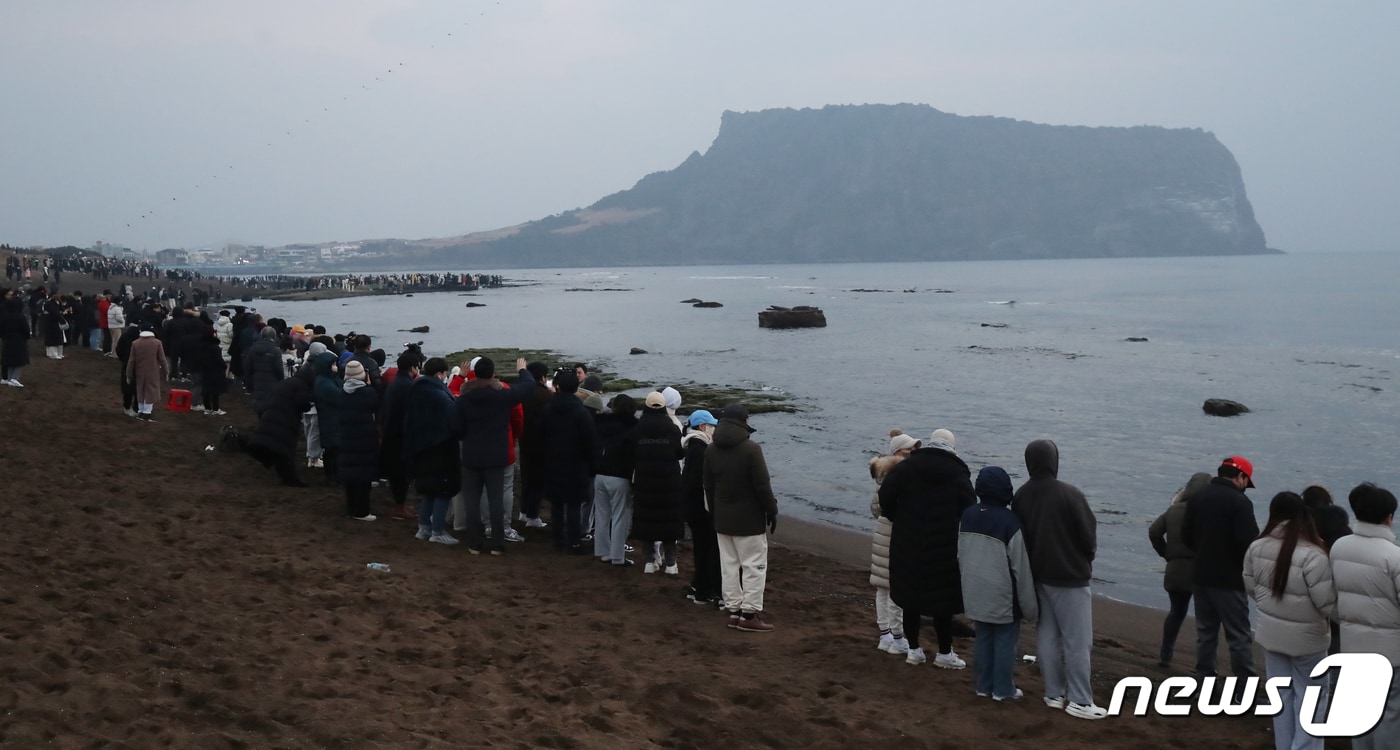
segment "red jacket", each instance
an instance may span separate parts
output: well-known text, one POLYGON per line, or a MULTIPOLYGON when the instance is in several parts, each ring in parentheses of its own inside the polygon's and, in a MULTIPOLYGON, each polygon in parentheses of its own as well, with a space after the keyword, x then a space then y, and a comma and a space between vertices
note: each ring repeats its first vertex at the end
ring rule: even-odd
POLYGON ((100 329, 108 329, 108 311, 112 302, 105 297, 98 302, 98 323, 100 329))

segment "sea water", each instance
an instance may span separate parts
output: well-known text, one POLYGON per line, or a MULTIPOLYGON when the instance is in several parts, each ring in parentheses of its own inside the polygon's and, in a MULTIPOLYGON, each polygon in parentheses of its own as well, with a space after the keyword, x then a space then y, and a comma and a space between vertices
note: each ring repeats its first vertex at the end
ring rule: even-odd
POLYGON ((1059 477, 1083 489, 1098 520, 1095 593, 1160 607, 1162 566, 1147 541, 1147 529, 1193 472, 1213 472, 1225 455, 1240 454, 1254 462, 1257 488, 1249 492, 1262 526, 1273 494, 1321 482, 1345 508, 1347 490, 1365 479, 1400 490, 1394 456, 1400 413, 1400 347, 1395 338, 1400 299, 1389 287, 1400 277, 1400 255, 1339 253, 1255 257, 501 270, 515 286, 467 296, 449 293, 308 302, 256 302, 263 314, 370 334, 392 356, 404 342, 422 340, 429 355, 482 347, 548 348, 658 386, 690 380, 786 393, 801 412, 757 415, 751 420, 766 454, 782 513, 860 530, 871 528, 868 458, 885 449, 892 426, 922 438, 938 427, 955 432, 957 449, 974 473, 991 463, 1006 468, 1017 485, 1025 479, 1025 443, 1042 436, 1056 440, 1061 456, 1059 477), (824 309, 829 326, 819 329, 759 329, 756 314, 770 305, 814 305, 824 309), (1206 416, 1200 405, 1214 396, 1242 401, 1252 412, 1232 419, 1206 416), (697 309, 680 301, 691 298, 721 302, 723 308, 697 309), (427 335, 399 332, 420 325, 432 326, 427 335))

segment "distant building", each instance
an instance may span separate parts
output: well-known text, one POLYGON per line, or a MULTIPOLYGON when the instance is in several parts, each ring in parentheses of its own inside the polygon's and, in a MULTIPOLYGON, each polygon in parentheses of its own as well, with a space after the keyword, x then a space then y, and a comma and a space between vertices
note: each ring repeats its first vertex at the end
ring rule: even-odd
POLYGON ((162 249, 156 253, 156 259, 158 264, 162 266, 174 266, 187 265, 189 262, 189 256, 187 251, 183 249, 174 248, 162 249))

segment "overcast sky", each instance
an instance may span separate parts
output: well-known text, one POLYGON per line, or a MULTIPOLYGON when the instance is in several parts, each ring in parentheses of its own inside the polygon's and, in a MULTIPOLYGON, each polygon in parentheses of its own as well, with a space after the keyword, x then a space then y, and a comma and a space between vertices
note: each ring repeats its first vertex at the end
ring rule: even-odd
POLYGON ((961 115, 994 115, 1052 124, 1194 126, 1213 132, 1235 154, 1269 245, 1291 252, 1394 249, 1400 232, 1395 182, 1400 166, 1396 129, 1397 54, 1393 51, 1400 3, 1234 2, 1230 0, 933 2, 565 0, 209 0, 2 0, 0 21, 0 241, 28 245, 119 243, 138 249, 445 236, 505 226, 586 205, 709 148, 723 111, 868 103, 918 102, 961 115))

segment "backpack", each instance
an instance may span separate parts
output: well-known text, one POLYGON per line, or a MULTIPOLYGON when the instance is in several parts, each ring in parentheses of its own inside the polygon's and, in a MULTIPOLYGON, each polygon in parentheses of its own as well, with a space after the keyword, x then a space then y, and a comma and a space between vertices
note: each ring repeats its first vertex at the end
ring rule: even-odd
POLYGON ((218 443, 218 450, 225 452, 241 452, 243 440, 236 427, 232 425, 226 425, 220 428, 218 443))

